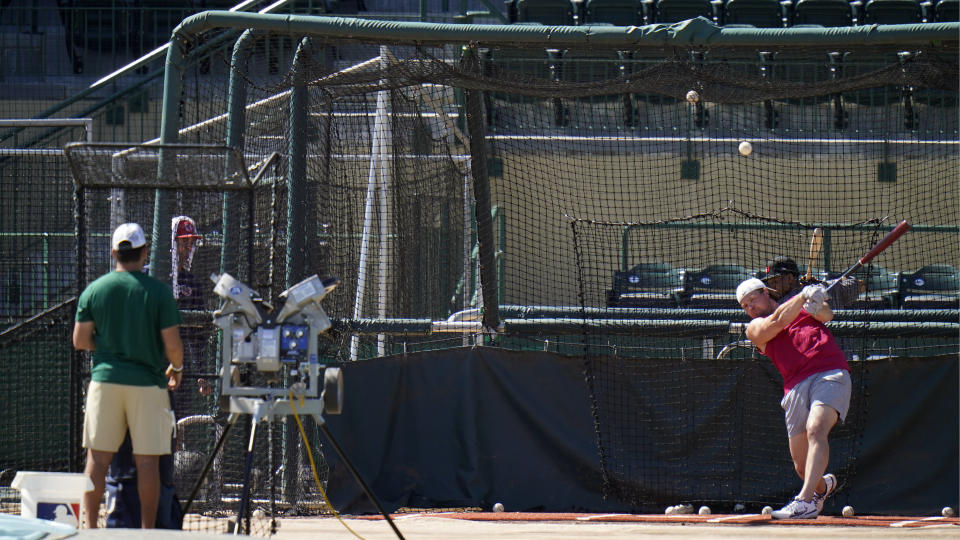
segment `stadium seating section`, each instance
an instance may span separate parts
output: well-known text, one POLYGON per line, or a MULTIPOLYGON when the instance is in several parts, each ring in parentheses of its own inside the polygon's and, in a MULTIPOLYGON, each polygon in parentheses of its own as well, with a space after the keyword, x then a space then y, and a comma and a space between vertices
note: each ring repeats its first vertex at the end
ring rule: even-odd
POLYGON ((628 271, 619 271, 614 273, 614 286, 608 301, 611 306, 630 307, 651 307, 670 308, 677 307, 676 294, 682 290, 681 272, 674 268, 668 263, 642 263, 636 265, 628 271))
POLYGON ((854 10, 850 3, 846 0, 798 0, 794 6, 792 21, 794 26, 803 25, 817 25, 828 27, 848 26, 853 24, 854 10))
MULTIPOLYGON (((607 291, 607 307, 704 308, 736 308, 735 291, 738 284, 749 277, 763 277, 763 271, 752 271, 736 264, 711 265, 701 269, 678 269, 665 262, 644 262, 636 265, 626 271, 614 271, 613 288, 607 291)), ((861 284, 861 295, 846 309, 957 309, 960 305, 960 270, 950 265, 938 264, 925 266, 911 272, 891 272, 877 264, 862 268, 853 275, 861 284)), ((833 279, 839 277, 838 273, 820 274, 818 279, 833 279)))
MULTIPOLYGON (((512 24, 637 26, 658 23, 674 23, 702 16, 719 25, 769 28, 799 26, 837 27, 855 25, 958 21, 959 0, 505 0, 503 16, 512 24)), ((57 14, 51 20, 62 26, 64 41, 74 74, 104 71, 142 55, 168 40, 172 29, 187 16, 203 10, 227 10, 238 0, 58 0, 55 4, 57 14)), ((37 4, 3 2, 0 11, 8 26, 17 21, 44 18, 44 8, 31 15, 37 4)), ((364 14, 359 10, 362 0, 329 0, 321 3, 330 14, 364 14)), ((9 57, 16 54, 12 49, 5 58, 6 69, 22 74, 30 73, 28 67, 40 73, 52 73, 56 70, 50 65, 25 66, 17 71, 9 57)), ((17 47, 29 50, 40 49, 39 45, 20 34, 17 47)), ((51 26, 40 32, 60 33, 51 26)), ((460 20, 473 20, 465 15, 459 15, 460 20)))
POLYGON ((795 26, 816 26, 831 27, 872 24, 899 24, 958 21, 958 7, 960 0, 585 0, 581 1, 561 0, 506 0, 506 14, 511 23, 534 22, 550 25, 612 24, 622 26, 677 22, 697 17, 704 17, 720 25, 768 28, 795 26))
POLYGON ((605 23, 620 26, 644 25, 647 21, 647 14, 645 4, 642 0, 587 0, 583 9, 583 15, 580 20, 581 24, 590 24, 605 23))
POLYGON ((575 24, 574 13, 573 9, 574 4, 567 0, 516 0, 515 6, 516 22, 536 22, 548 25, 571 25, 575 24))
POLYGON ((719 17, 719 12, 714 4, 708 0, 658 0, 654 5, 653 16, 649 22, 673 23, 697 17, 703 17, 712 20, 716 22, 719 17))
POLYGON ((899 306, 905 308, 927 308, 931 309, 940 308, 958 308, 958 291, 960 291, 960 270, 950 265, 940 264, 926 266, 912 273, 901 273, 898 280, 897 301, 899 306))
POLYGON ((863 290, 855 302, 848 307, 852 309, 887 309, 897 307, 897 274, 890 272, 878 265, 873 265, 862 269, 853 276, 863 284, 863 290))
POLYGON ((731 308, 739 306, 735 297, 735 289, 742 281, 756 275, 740 265, 732 264, 718 264, 708 266, 699 270, 686 270, 682 272, 682 290, 677 293, 677 299, 679 307, 704 308, 731 308))
POLYGON ((936 22, 955 22, 960 21, 960 0, 939 0, 934 7, 934 13, 933 20, 936 22))

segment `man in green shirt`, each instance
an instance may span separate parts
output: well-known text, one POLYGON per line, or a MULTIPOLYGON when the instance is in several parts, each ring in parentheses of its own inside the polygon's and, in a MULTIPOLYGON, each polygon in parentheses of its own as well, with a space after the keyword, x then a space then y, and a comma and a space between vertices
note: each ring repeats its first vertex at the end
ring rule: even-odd
POLYGON ((170 440, 175 419, 171 410, 168 391, 179 387, 183 365, 183 349, 179 334, 180 315, 170 287, 142 272, 148 253, 148 246, 142 228, 133 222, 118 226, 112 237, 111 252, 116 261, 115 270, 90 283, 79 297, 72 343, 76 349, 93 351, 93 363, 87 397, 82 445, 88 450, 85 471, 93 481, 94 489, 84 494, 84 515, 88 527, 97 527, 100 501, 104 491, 107 468, 129 429, 137 471, 142 528, 154 528, 160 489, 159 456, 171 453, 170 440))

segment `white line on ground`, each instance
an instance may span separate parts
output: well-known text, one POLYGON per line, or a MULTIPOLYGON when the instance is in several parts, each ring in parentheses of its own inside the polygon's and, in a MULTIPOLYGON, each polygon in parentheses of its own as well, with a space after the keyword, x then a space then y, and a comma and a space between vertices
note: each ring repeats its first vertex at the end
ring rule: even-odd
POLYGON ((943 517, 937 516, 933 516, 931 517, 923 518, 919 520, 909 520, 898 522, 891 523, 889 527, 903 527, 911 524, 923 522, 928 521, 935 521, 944 519, 943 517))
POLYGON ((716 523, 725 521, 729 520, 733 520, 758 516, 761 514, 737 514, 739 515, 734 515, 722 517, 712 518, 707 520, 708 523, 716 523))
POLYGON ((621 514, 603 514, 599 515, 585 516, 575 518, 580 521, 588 521, 596 519, 629 515, 630 514, 625 514, 619 513, 621 514))

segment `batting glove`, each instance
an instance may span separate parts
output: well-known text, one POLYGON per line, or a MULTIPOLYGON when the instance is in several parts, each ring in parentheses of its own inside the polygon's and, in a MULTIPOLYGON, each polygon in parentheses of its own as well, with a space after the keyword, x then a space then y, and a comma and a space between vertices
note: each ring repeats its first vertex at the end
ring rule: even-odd
POLYGON ((827 300, 827 295, 825 287, 819 285, 808 285, 802 289, 801 295, 808 300, 820 304, 827 300))
POLYGON ((814 316, 825 306, 825 303, 821 301, 817 301, 810 299, 804 303, 803 308, 806 311, 811 315, 814 316))

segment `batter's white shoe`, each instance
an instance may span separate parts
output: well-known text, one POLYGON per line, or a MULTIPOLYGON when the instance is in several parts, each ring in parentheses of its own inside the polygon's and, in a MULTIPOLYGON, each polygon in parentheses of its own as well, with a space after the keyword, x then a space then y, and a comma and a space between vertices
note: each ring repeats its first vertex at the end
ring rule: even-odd
POLYGON ((817 506, 813 501, 806 501, 796 498, 779 510, 772 512, 772 519, 813 519, 817 517, 819 513, 817 506))
POLYGON ((822 476, 826 486, 824 493, 820 494, 815 494, 813 500, 819 513, 823 511, 825 500, 837 489, 838 481, 835 475, 829 473, 822 476))

